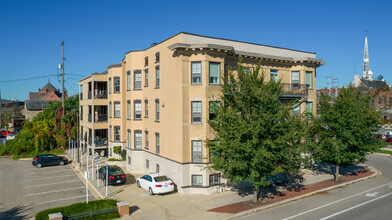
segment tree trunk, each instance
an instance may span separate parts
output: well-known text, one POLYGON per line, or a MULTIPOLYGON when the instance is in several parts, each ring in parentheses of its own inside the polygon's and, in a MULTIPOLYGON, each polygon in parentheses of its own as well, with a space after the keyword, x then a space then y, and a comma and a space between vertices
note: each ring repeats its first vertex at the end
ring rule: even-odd
POLYGON ((337 182, 339 181, 339 164, 336 164, 335 177, 334 181, 337 182))
POLYGON ((253 202, 256 203, 258 202, 258 189, 254 189, 253 194, 253 202))

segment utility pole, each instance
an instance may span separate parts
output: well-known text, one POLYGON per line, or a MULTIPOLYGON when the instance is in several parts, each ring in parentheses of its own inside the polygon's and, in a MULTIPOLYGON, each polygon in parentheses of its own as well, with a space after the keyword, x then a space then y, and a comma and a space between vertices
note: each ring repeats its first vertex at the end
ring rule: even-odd
POLYGON ((64 114, 64 98, 65 94, 64 87, 64 42, 63 40, 61 45, 62 47, 62 67, 61 65, 62 69, 62 100, 63 116, 64 114))
POLYGON ((328 94, 330 97, 331 95, 331 76, 328 76, 329 81, 328 94))

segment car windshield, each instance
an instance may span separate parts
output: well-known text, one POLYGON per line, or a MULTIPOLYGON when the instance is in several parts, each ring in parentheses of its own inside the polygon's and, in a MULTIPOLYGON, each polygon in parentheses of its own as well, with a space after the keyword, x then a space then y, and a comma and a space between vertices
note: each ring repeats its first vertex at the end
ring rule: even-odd
POLYGON ((157 176, 159 177, 154 177, 155 182, 159 182, 171 180, 166 176, 157 176))
POLYGON ((123 172, 121 168, 119 167, 115 167, 113 168, 109 168, 109 173, 112 174, 122 174, 123 172))

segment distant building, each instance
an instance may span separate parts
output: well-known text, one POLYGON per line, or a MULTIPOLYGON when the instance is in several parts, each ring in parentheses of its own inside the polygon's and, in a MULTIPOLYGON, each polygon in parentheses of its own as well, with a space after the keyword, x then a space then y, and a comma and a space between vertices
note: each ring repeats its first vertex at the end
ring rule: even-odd
POLYGON ((48 106, 48 102, 50 101, 44 100, 26 100, 24 107, 24 113, 26 121, 32 121, 36 115, 41 112, 48 106))
MULTIPOLYGON (((61 100, 62 94, 60 91, 60 89, 56 89, 48 80, 48 82, 42 89, 38 89, 38 92, 29 92, 28 100, 48 100, 46 101, 53 100, 51 101, 61 100)), ((66 99, 68 96, 68 94, 66 90, 65 89, 64 96, 66 99)))

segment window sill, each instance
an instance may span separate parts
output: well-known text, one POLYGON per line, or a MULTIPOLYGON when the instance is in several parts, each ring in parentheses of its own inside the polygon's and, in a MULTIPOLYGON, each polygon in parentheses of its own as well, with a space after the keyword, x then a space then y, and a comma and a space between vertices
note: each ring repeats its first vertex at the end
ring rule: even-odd
POLYGON ((191 83, 191 85, 198 86, 200 86, 204 84, 202 83, 191 83))
POLYGON ((160 61, 155 61, 155 64, 160 63, 160 61))
POLYGON ((159 123, 161 121, 158 120, 153 121, 159 123))
POLYGON ((150 118, 147 116, 143 117, 146 118, 150 118))
POLYGON ((122 92, 114 92, 114 94, 120 94, 122 92))
POLYGON ((150 87, 148 85, 144 85, 144 87, 150 87))
POLYGON ((200 122, 191 122, 191 125, 202 125, 204 123, 200 122))
POLYGON ((140 119, 134 118, 133 121, 142 121, 142 119, 140 119))
POLYGON ((139 88, 141 89, 133 89, 133 91, 141 91, 143 89, 139 88))
POLYGON ((118 117, 112 117, 115 118, 122 118, 120 116, 118 117))
POLYGON ((212 86, 221 86, 221 84, 212 84, 210 83, 207 85, 212 86))
POLYGON ((153 89, 160 89, 160 87, 156 87, 153 89))

